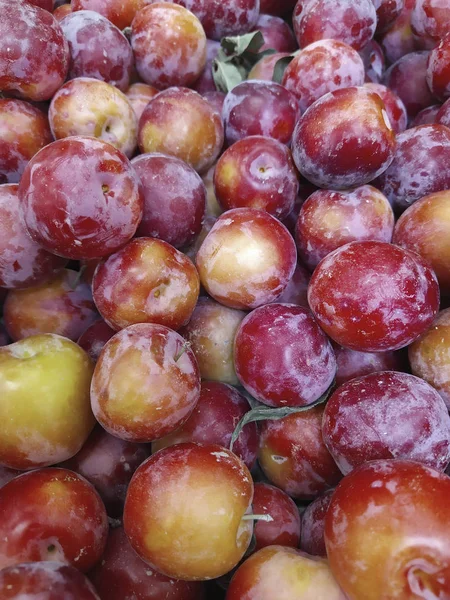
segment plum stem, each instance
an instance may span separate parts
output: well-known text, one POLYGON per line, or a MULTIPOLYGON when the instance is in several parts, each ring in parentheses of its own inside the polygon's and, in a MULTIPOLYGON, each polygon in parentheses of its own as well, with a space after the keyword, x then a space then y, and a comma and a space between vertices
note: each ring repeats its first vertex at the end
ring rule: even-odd
POLYGON ((178 362, 178 361, 181 357, 188 349, 190 347, 190 343, 186 341, 187 342, 184 342, 179 352, 175 355, 174 360, 174 362, 178 362))
POLYGON ((247 521, 259 521, 272 522, 273 518, 268 514, 247 514, 242 517, 242 520, 247 521))

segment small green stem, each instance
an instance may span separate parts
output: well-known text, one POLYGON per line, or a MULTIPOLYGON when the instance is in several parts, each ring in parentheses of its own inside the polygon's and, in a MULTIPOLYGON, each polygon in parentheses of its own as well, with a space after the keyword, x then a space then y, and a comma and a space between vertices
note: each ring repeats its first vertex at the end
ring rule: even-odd
POLYGON ((274 519, 270 516, 272 515, 264 514, 247 514, 242 517, 242 520, 247 521, 259 521, 272 522, 273 520, 274 519))
POLYGON ((174 362, 178 362, 178 361, 181 357, 188 349, 190 347, 190 343, 188 342, 184 342, 179 352, 175 355, 174 360, 174 362))

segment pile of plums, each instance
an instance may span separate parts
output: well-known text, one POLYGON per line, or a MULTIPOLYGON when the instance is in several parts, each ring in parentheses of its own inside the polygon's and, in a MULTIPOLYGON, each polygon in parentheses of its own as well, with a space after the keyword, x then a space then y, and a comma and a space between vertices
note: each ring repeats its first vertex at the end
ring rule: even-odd
POLYGON ((0 600, 450 600, 450 1, 441 0, 66 0, 0 0, 0 600))

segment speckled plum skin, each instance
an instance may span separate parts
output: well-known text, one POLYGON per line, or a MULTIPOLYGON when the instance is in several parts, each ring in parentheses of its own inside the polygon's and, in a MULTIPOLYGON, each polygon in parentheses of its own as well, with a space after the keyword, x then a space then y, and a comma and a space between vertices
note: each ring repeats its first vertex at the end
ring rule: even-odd
POLYGON ((294 31, 299 47, 303 48, 312 43, 324 39, 336 39, 348 44, 357 50, 363 49, 372 38, 375 32, 377 21, 375 6, 371 0, 308 0, 307 2, 301 1, 297 3, 293 13, 293 23, 294 31))
POLYGON ((236 455, 219 445, 208 444, 182 443, 162 450, 153 455, 138 468, 130 483, 124 510, 124 528, 133 548, 148 564, 167 576, 187 580, 206 580, 219 577, 227 573, 238 564, 250 544, 253 528, 252 521, 241 521, 244 514, 250 511, 253 494, 253 483, 247 467, 236 455))
POLYGON ((176 0, 177 3, 185 7, 199 18, 201 22, 206 34, 209 39, 221 41, 222 37, 241 35, 254 30, 259 16, 260 6, 260 0, 232 0, 225 3, 221 0, 176 0))
POLYGON ((302 523, 300 545, 301 550, 313 556, 327 557, 324 535, 325 523, 325 517, 333 494, 333 490, 329 490, 310 503, 302 514, 302 523))
POLYGON ((287 67, 283 75, 282 84, 297 97, 301 111, 304 112, 314 102, 327 93, 342 88, 362 85, 365 78, 365 72, 363 60, 355 49, 342 41, 330 39, 316 41, 302 49, 287 67))
POLYGON ((159 152, 177 157, 184 161, 200 173, 207 171, 215 162, 220 154, 224 139, 224 130, 221 115, 215 111, 209 102, 193 90, 180 87, 173 87, 157 94, 148 104, 142 114, 139 124, 138 142, 141 153, 159 152))
POLYGON ((386 598, 397 598, 403 600, 414 598, 445 598, 450 588, 450 551, 448 539, 450 477, 416 462, 400 460, 379 460, 363 465, 344 478, 333 494, 325 521, 325 539, 330 568, 349 599, 379 600, 381 592, 386 598))
POLYGON ((49 120, 52 133, 55 139, 65 138, 71 136, 90 136, 109 143, 130 158, 133 154, 137 145, 138 120, 129 100, 120 90, 106 82, 88 77, 79 77, 66 82, 53 96, 49 109, 49 120))
POLYGON ((189 321, 198 299, 200 284, 198 274, 192 261, 185 255, 166 242, 153 238, 136 238, 97 267, 93 279, 92 285, 94 300, 103 319, 114 329, 118 330, 136 323, 158 323, 176 330, 189 321))
POLYGON ((362 241, 347 244, 329 254, 317 267, 312 277, 308 291, 309 304, 320 326, 338 344, 358 351, 373 352, 396 350, 409 345, 430 326, 439 308, 439 288, 436 276, 427 263, 418 254, 384 242, 362 241))
POLYGON ((238 385, 239 381, 236 374, 234 364, 234 340, 237 329, 246 315, 244 311, 234 309, 223 305, 208 297, 200 297, 188 323, 178 331, 189 343, 196 357, 202 378, 207 380, 218 381, 232 385, 238 385))
POLYGON ((259 463, 269 482, 280 488, 292 497, 304 500, 311 500, 333 487, 341 480, 342 474, 325 445, 322 437, 321 426, 323 417, 324 407, 320 405, 304 412, 292 414, 279 420, 268 420, 263 422, 260 429, 260 446, 258 458, 259 463))
POLYGON ((293 93, 280 84, 273 82, 254 80, 241 82, 227 93, 224 102, 222 116, 224 120, 226 140, 229 145, 248 136, 260 135, 273 138, 285 144, 290 143, 297 119, 300 114, 296 98, 293 93))
POLYGON ((254 495, 252 505, 254 514, 266 514, 271 516, 273 520, 269 522, 263 521, 258 521, 255 525, 254 532, 256 540, 256 551, 264 547, 273 545, 286 546, 297 548, 300 540, 301 522, 299 510, 291 498, 284 492, 278 488, 266 483, 256 483, 254 486, 254 495))
POLYGON ((137 12, 148 4, 153 0, 71 0, 71 6, 73 12, 84 10, 96 11, 105 17, 117 27, 122 30, 126 27, 130 26, 137 12))
POLYGON ((135 113, 139 122, 139 120, 148 102, 160 91, 154 87, 144 83, 137 82, 130 85, 125 94, 126 95, 135 113))
MULTIPOLYGON (((200 396, 194 410, 186 423, 173 432, 161 439, 152 443, 152 453, 166 447, 183 442, 195 442, 207 444, 217 444, 226 448, 230 446, 231 438, 236 426, 243 416, 250 410, 250 406, 246 398, 231 386, 220 382, 202 381, 200 396)), ((245 425, 233 446, 233 451, 246 465, 250 470, 254 465, 257 456, 259 437, 258 430, 255 422, 245 425)))
POLYGON ((429 52, 425 51, 412 52, 402 57, 387 70, 383 76, 382 83, 398 95, 404 104, 410 118, 415 117, 418 112, 434 103, 435 100, 428 86, 426 78, 429 52))
POLYGON ((298 47, 292 30, 286 21, 277 16, 266 14, 260 14, 255 27, 255 31, 260 31, 264 38, 264 43, 260 50, 274 49, 278 52, 285 52, 290 53, 295 52, 298 47))
POLYGON ((393 91, 384 85, 377 83, 368 82, 364 84, 364 87, 378 94, 381 98, 383 100, 389 121, 396 135, 407 129, 408 117, 405 105, 398 95, 393 91))
POLYGON ((134 551, 129 542, 122 526, 110 530, 105 551, 101 562, 96 565, 89 575, 101 600, 132 600, 137 598, 141 600, 204 600, 204 595, 203 583, 199 582, 190 582, 171 579, 150 568, 134 551))
POLYGON ((342 472, 346 475, 356 467, 371 460, 399 458, 423 463, 440 471, 444 471, 450 462, 450 418, 444 402, 436 390, 424 381, 411 374, 385 371, 370 374, 343 384, 332 394, 325 408, 322 426, 323 437, 326 445, 342 472))
POLYGON ((25 226, 19 204, 17 184, 0 185, 0 287, 12 289, 23 289, 53 278, 65 265, 66 260, 49 253, 43 249, 31 239, 25 226))
POLYGON ((70 58, 70 65, 68 75, 69 79, 80 77, 90 77, 104 81, 116 87, 125 92, 129 85, 134 61, 131 46, 123 33, 106 18, 94 11, 84 10, 69 14, 60 21, 61 28, 69 44, 70 58))
POLYGON ((121 518, 127 489, 132 476, 137 468, 151 453, 150 444, 138 444, 122 440, 111 435, 98 425, 92 432, 80 451, 73 457, 58 466, 74 471, 83 477, 95 487, 103 501, 109 516, 115 518, 121 518))
POLYGON ((448 33, 450 26, 450 7, 445 0, 416 0, 414 7, 411 14, 411 26, 413 31, 419 38, 432 43, 437 43, 448 33))
POLYGON ((79 277, 78 272, 68 269, 64 269, 49 281, 24 289, 11 290, 6 298, 3 309, 4 322, 10 337, 15 341, 34 335, 49 333, 57 334, 76 341, 84 330, 99 317, 93 300, 90 287, 86 282, 78 281, 79 277))
POLYGON ((91 403, 94 414, 102 426, 111 434, 124 440, 140 443, 150 442, 168 434, 185 423, 194 409, 200 394, 200 377, 195 357, 181 336, 169 328, 155 324, 141 323, 123 329, 109 340, 104 347, 96 364, 91 386, 91 403))
POLYGON ((270 406, 303 406, 314 402, 326 391, 333 381, 336 369, 335 357, 330 343, 315 321, 310 311, 300 306, 275 303, 257 308, 244 318, 237 331, 234 344, 234 352, 236 372, 241 384, 253 397, 270 406))
POLYGON ((395 134, 390 124, 383 102, 379 95, 363 87, 351 87, 328 93, 315 102, 299 120, 293 134, 292 147, 294 162, 301 173, 311 182, 319 187, 341 190, 355 187, 366 184, 385 171, 393 161, 396 145, 395 134))
POLYGON ((52 465, 69 458, 79 451, 93 429, 95 421, 90 407, 89 392, 93 366, 85 352, 71 340, 52 334, 46 334, 27 338, 0 348, 1 396, 0 417, 3 423, 0 433, 0 464, 16 469, 25 470, 52 465), (23 377, 25 363, 28 377, 23 377))
POLYGON ((326 561, 320 558, 311 556, 297 549, 276 545, 262 549, 248 558, 240 566, 233 577, 226 595, 226 600, 271 600, 275 598, 298 598, 304 600, 317 600, 321 598, 329 600, 347 600, 337 584, 326 561))
POLYGON ((106 342, 117 332, 110 327, 109 327, 103 319, 99 318, 89 325, 83 332, 77 340, 77 344, 82 347, 94 362, 96 362, 101 351, 106 342))
POLYGON ((394 215, 391 207, 386 197, 378 190, 372 186, 366 185, 347 192, 336 192, 332 190, 319 190, 310 195, 301 207, 296 225, 296 241, 300 259, 312 271, 322 259, 334 250, 343 245, 352 241, 375 240, 386 242, 391 242, 394 228, 394 215))
POLYGON ((367 46, 359 53, 363 61, 365 69, 365 81, 368 82, 379 83, 381 80, 386 68, 386 62, 383 50, 379 43, 372 39, 367 46))
POLYGON ((342 347, 336 344, 333 344, 337 365, 335 381, 337 387, 346 382, 358 377, 382 371, 402 371, 406 368, 405 359, 401 352, 388 351, 382 352, 361 352, 342 347))
POLYGON ((148 153, 134 158, 131 163, 142 184, 144 195, 144 214, 136 235, 159 238, 178 248, 189 245, 200 232, 205 214, 206 200, 206 191, 204 183, 195 170, 179 158, 158 153, 148 153))
POLYGON ((28 102, 9 98, 0 98, 0 184, 9 183, 18 183, 28 161, 43 147, 53 141, 47 116, 40 110, 28 102))
POLYGON ((94 487, 82 477, 69 469, 53 468, 34 470, 15 478, 0 489, 0 507, 4 517, 0 525, 0 567, 3 568, 24 562, 51 560, 69 564, 86 573, 101 558, 106 542, 108 530, 107 514, 103 503, 94 487))
POLYGON ((228 148, 221 156, 216 165, 213 178, 215 194, 220 206, 226 211, 237 208, 251 208, 265 211, 279 219, 286 218, 293 209, 299 190, 299 177, 293 161, 291 151, 279 141, 268 137, 256 135, 247 137, 238 141, 228 148))
POLYGON ((426 79, 429 87, 435 97, 442 101, 450 97, 450 33, 441 39, 441 41, 431 51, 428 58, 426 79))
POLYGON ((6 600, 20 600, 24 598, 31 600, 59 600, 63 598, 67 600, 101 600, 87 578, 74 567, 53 561, 38 562, 24 563, 12 566, 0 571, 0 596, 6 600))
POLYGON ((295 242, 287 229, 274 217, 263 211, 250 208, 238 208, 223 213, 216 221, 200 247, 196 257, 196 263, 201 282, 210 296, 219 302, 232 308, 249 310, 270 302, 279 297, 286 287, 294 272, 297 260, 295 242))
POLYGON ((214 40, 206 39, 206 63, 200 75, 192 86, 192 88, 200 94, 203 95, 208 92, 215 92, 217 89, 214 82, 212 67, 213 62, 217 55, 220 46, 220 42, 214 40))
POLYGON ((55 141, 39 151, 27 165, 19 185, 19 198, 22 204, 25 223, 32 238, 48 251, 60 256, 77 260, 100 258, 114 252, 132 238, 142 217, 143 209, 143 196, 138 177, 124 154, 106 142, 89 137, 78 136, 55 141))
POLYGON ((206 35, 200 22, 196 16, 182 6, 165 2, 158 2, 145 7, 136 14, 131 27, 131 44, 135 60, 136 70, 143 81, 160 89, 164 89, 173 86, 190 86, 198 79, 206 64, 206 35))
POLYGON ((450 321, 450 309, 444 309, 438 314, 431 327, 416 341, 408 348, 408 356, 412 371, 416 375, 431 384, 440 394, 449 409, 450 409, 450 321))
POLYGON ((450 244, 449 240, 450 230, 450 191, 447 190, 428 195, 418 200, 403 213, 396 223, 393 242, 398 245, 418 253, 427 260, 435 272, 439 281, 441 293, 447 296, 450 292, 450 266, 449 262, 450 252, 450 244))
POLYGON ((49 100, 65 80, 69 65, 69 51, 68 44, 58 23, 49 12, 22 0, 12 2, 8 0, 1 0, 0 5, 2 20, 0 27, 0 37, 2 41, 0 52, 0 89, 11 94, 25 99, 37 101, 49 100))
POLYGON ((394 159, 389 167, 374 183, 386 196, 396 212, 402 212, 417 200, 429 194, 443 190, 450 189, 450 173, 446 167, 450 158, 450 129, 440 124, 431 124, 429 125, 422 125, 408 129, 397 136, 397 147, 394 159))

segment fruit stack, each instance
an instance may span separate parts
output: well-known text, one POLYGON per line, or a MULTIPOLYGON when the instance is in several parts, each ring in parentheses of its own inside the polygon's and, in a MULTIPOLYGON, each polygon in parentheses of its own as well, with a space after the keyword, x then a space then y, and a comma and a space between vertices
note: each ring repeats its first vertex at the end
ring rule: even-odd
POLYGON ((0 0, 0 600, 450 600, 450 0, 225 0, 0 0))

